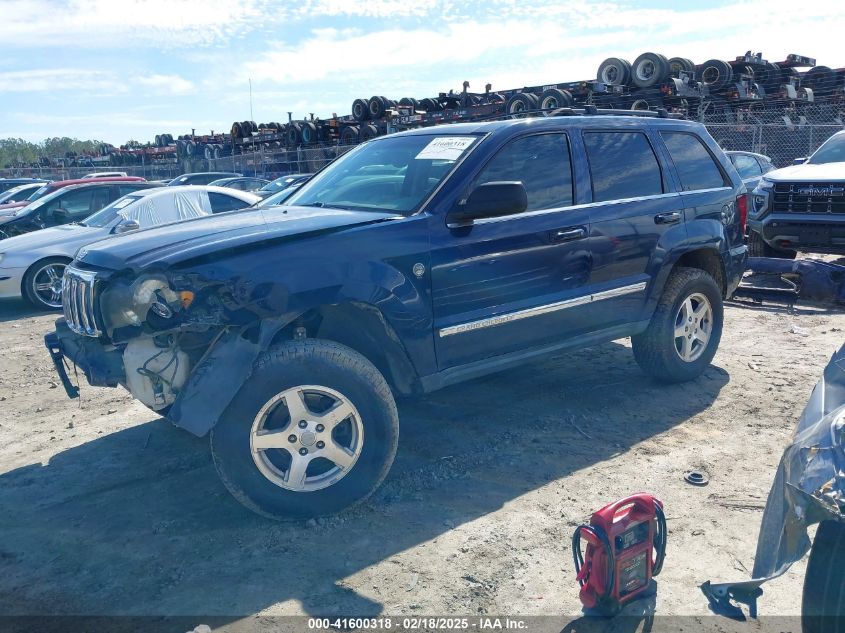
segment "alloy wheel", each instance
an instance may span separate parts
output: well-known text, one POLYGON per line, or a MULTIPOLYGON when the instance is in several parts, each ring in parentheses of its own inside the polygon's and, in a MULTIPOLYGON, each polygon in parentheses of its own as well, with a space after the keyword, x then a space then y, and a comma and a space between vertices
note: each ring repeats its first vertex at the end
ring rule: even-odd
POLYGON ((327 387, 310 385, 290 388, 274 396, 263 406, 254 419, 250 434, 250 448, 253 461, 261 474, 273 483, 285 489, 298 492, 313 492, 335 484, 349 473, 362 453, 364 430, 360 414, 350 400, 340 393, 327 387))

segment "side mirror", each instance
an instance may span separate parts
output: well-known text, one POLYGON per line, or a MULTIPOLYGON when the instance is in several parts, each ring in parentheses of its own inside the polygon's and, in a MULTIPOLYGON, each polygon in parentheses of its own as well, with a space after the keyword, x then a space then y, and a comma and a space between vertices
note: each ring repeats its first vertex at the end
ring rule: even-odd
POLYGON ((139 230, 141 228, 139 222, 133 219, 127 219, 115 226, 112 232, 115 234, 122 234, 130 232, 139 230))
POLYGON ((803 164, 807 161, 808 157, 800 157, 802 158, 797 158, 793 159, 793 165, 798 165, 803 164))
POLYGON ((500 181, 498 182, 491 182, 480 185, 473 190, 464 204, 447 215, 447 226, 464 226, 470 224, 476 219, 498 217, 521 213, 526 210, 528 203, 526 190, 520 181, 500 181))

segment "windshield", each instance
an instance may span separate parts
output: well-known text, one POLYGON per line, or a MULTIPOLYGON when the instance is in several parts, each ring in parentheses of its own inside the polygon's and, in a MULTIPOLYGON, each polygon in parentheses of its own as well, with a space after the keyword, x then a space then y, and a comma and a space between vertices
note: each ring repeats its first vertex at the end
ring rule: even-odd
POLYGON ((118 212, 134 202, 144 197, 143 195, 131 194, 122 197, 95 213, 86 218, 80 223, 84 226, 99 227, 105 227, 110 225, 120 217, 118 212))
POLYGON ((845 134, 839 134, 825 141, 819 148, 810 158, 806 163, 813 164, 821 164, 837 162, 845 162, 845 134))
MULTIPOLYGON (((16 216, 28 214, 44 206, 64 192, 65 192, 65 188, 60 188, 48 193, 42 193, 40 197, 34 198, 31 196, 26 200, 36 200, 26 206, 17 210, 15 214, 16 216)), ((41 187, 36 193, 40 192, 47 189, 46 187, 41 187)))
POLYGON ((301 183, 297 183, 258 202, 252 206, 261 208, 281 205, 289 198, 300 189, 302 185, 301 183))
POLYGON ((26 200, 29 201, 34 201, 38 199, 48 193, 51 189, 49 185, 44 185, 33 192, 26 200))
POLYGON ((3 204, 13 202, 21 202, 25 200, 28 192, 32 189, 31 185, 23 185, 11 188, 4 192, 0 193, 0 204, 3 204))
POLYGON ((409 214, 417 210, 441 182, 450 174, 460 157, 477 141, 479 137, 463 135, 446 136, 442 135, 415 135, 387 137, 369 142, 345 154, 311 179, 288 200, 286 204, 308 206, 319 206, 359 210, 386 211, 409 214))
POLYGON ((299 175, 295 175, 283 176, 268 183, 262 187, 259 191, 272 193, 281 191, 288 188, 291 185, 303 179, 310 177, 310 174, 301 174, 299 175))

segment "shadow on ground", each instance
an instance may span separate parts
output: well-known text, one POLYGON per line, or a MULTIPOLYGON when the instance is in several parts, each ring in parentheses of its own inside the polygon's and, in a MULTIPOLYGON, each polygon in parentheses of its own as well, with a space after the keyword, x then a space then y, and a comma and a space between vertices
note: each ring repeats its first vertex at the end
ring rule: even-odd
POLYGON ((308 614, 375 615, 387 607, 352 590, 344 579, 398 553, 434 539, 452 527, 499 510, 506 503, 545 484, 596 464, 680 423, 711 405, 729 379, 725 371, 711 366, 700 379, 687 385, 661 386, 650 382, 635 365, 628 347, 614 343, 536 363, 441 391, 422 400, 399 403, 402 426, 399 455, 386 483, 367 504, 319 526, 277 523, 255 516, 236 503, 218 482, 205 441, 157 420, 108 435, 56 455, 48 464, 31 464, 0 476, 0 614, 251 615, 282 601, 296 600, 308 614))
POLYGON ((47 311, 38 310, 22 299, 0 299, 0 323, 15 321, 24 318, 54 314, 59 317, 59 312, 52 313, 47 311))

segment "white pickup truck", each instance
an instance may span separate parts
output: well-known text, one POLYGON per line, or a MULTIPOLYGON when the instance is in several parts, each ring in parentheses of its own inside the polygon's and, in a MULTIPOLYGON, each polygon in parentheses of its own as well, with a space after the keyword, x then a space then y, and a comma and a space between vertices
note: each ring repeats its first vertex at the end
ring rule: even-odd
POLYGON ((845 130, 834 134, 807 159, 796 159, 795 165, 772 171, 764 175, 752 193, 748 219, 748 243, 750 256, 794 258, 798 250, 807 252, 845 254, 845 130))

